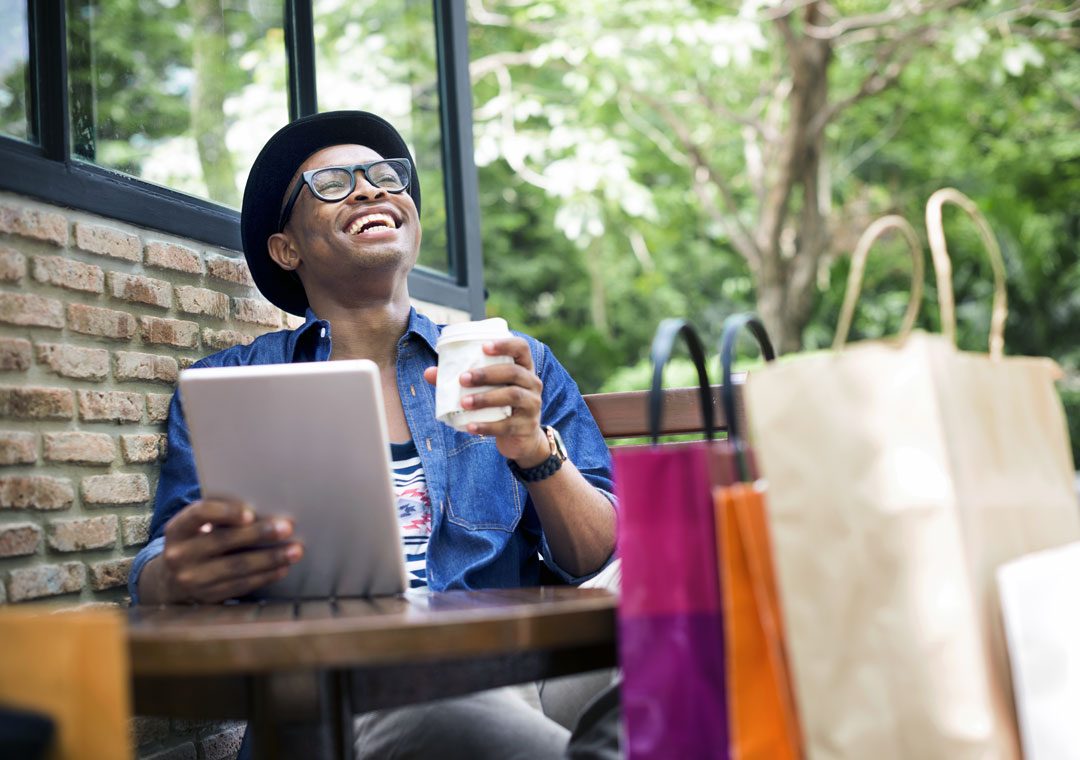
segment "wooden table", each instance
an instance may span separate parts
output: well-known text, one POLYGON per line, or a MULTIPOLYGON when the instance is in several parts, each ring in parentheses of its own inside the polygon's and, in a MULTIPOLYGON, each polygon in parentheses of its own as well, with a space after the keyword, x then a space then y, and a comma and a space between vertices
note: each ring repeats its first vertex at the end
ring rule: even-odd
POLYGON ((130 611, 129 639, 136 713, 196 719, 247 718, 255 757, 352 757, 352 714, 456 695, 488 688, 613 666, 615 662, 615 598, 604 590, 563 587, 470 592, 458 591, 385 598, 198 606, 138 607, 130 611))

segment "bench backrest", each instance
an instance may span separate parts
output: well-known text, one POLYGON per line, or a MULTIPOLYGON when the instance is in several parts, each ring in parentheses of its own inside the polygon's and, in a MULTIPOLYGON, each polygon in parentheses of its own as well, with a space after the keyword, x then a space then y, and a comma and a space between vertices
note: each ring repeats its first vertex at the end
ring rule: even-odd
MULTIPOLYGON (((585 395, 584 399, 605 438, 611 444, 619 439, 645 437, 650 436, 648 416, 648 391, 628 391, 585 395)), ((704 438, 704 425, 700 402, 700 393, 697 387, 683 388, 667 388, 662 391, 661 435, 699 434, 704 438)), ((713 385, 712 390, 712 400, 717 432, 726 431, 728 427, 721 400, 721 385, 713 385)), ((735 394, 736 409, 740 420, 744 420, 742 390, 745 373, 737 373, 732 377, 735 394)))

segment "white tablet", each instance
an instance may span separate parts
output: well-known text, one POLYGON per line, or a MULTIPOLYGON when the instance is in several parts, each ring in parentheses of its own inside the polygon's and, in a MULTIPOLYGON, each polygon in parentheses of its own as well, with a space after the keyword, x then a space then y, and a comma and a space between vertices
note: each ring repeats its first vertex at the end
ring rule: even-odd
POLYGON ((295 520, 294 537, 304 542, 305 554, 284 579, 264 587, 256 596, 297 598, 388 595, 404 591, 406 583, 402 543, 397 520, 389 443, 377 366, 372 361, 360 360, 192 369, 180 373, 179 385, 203 497, 229 497, 250 504, 259 516, 284 515, 295 520))

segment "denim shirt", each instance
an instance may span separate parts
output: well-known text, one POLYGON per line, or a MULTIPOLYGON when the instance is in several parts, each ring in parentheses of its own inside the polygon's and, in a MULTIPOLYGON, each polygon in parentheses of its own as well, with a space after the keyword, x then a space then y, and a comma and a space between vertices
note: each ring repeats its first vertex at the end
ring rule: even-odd
MULTIPOLYGON (((435 345, 442 328, 412 309, 407 330, 398 343, 397 360, 398 389, 412 437, 420 456, 432 501, 432 531, 427 554, 429 587, 433 590, 510 587, 540 585, 540 559, 565 582, 578 583, 592 576, 573 577, 554 562, 528 491, 511 474, 492 437, 460 432, 435 420, 435 388, 423 379, 423 370, 437 364, 435 345)), ((516 333, 528 341, 537 374, 543 382, 541 422, 559 429, 570 459, 590 483, 614 503, 611 463, 607 447, 575 383, 545 345, 526 335, 516 333)), ((200 498, 200 488, 179 391, 172 398, 168 421, 168 454, 159 476, 149 542, 136 556, 128 579, 132 603, 138 604, 138 580, 145 564, 164 550, 164 524, 186 505, 200 498)), ((246 346, 234 346, 200 360, 193 367, 231 366, 330 360, 331 351, 331 325, 308 310, 304 326, 263 335, 246 346)))

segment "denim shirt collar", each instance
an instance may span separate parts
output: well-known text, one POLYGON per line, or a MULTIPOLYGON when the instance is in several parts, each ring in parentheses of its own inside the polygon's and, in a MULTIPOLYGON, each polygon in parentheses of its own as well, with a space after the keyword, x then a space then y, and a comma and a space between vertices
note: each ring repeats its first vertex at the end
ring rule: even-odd
MULTIPOLYGON (((305 323, 290 334, 286 343, 286 356, 288 361, 293 362, 298 360, 298 348, 304 345, 308 339, 308 335, 318 331, 314 338, 331 337, 331 325, 329 321, 318 318, 309 306, 305 313, 305 323)), ((400 349, 410 334, 416 335, 427 343, 431 351, 435 353, 435 348, 439 335, 439 329, 431 320, 419 314, 414 307, 410 307, 409 322, 405 334, 398 344, 400 349)))

